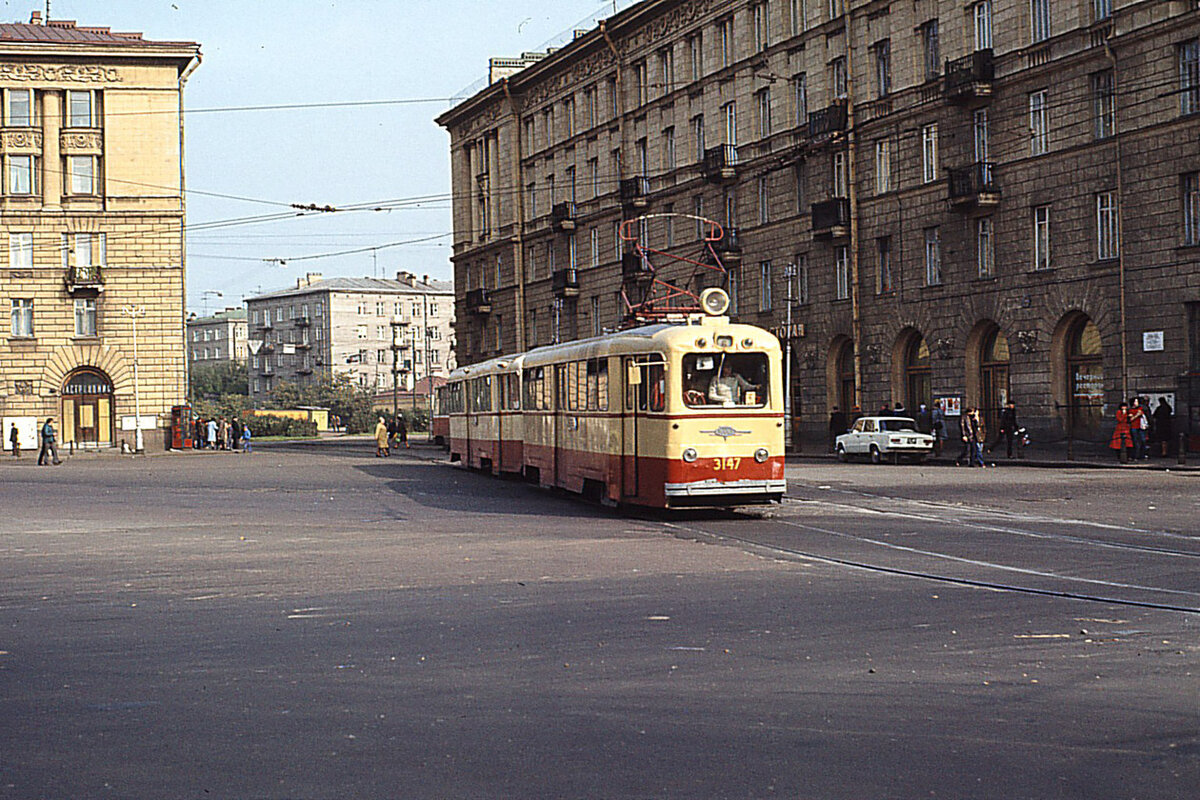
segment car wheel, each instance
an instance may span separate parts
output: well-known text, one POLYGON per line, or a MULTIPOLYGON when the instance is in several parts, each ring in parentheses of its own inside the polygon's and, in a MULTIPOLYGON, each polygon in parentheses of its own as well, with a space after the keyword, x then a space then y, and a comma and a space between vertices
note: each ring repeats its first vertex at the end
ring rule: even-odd
POLYGON ((882 464, 883 456, 877 445, 872 444, 870 448, 870 455, 871 463, 876 464, 882 464))
POLYGON ((844 446, 839 444, 837 447, 837 456, 840 462, 844 463, 849 461, 849 457, 846 451, 844 446))

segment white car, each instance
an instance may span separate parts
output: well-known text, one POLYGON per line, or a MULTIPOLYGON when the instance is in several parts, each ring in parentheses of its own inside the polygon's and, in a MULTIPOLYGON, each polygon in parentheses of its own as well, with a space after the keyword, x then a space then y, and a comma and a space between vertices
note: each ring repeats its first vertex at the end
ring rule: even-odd
POLYGON ((918 431, 914 419, 905 417, 868 416, 857 419, 849 431, 836 437, 835 447, 839 460, 846 461, 856 455, 868 455, 873 463, 880 463, 886 458, 897 464, 902 456, 921 462, 933 450, 934 436, 918 431))

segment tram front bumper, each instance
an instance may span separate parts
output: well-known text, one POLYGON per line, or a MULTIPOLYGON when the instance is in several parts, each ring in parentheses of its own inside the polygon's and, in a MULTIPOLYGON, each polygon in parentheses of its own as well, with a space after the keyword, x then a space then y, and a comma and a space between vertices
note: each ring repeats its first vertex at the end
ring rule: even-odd
POLYGON ((744 479, 733 481, 708 480, 665 484, 665 494, 668 505, 675 506, 764 504, 774 502, 780 502, 786 491, 786 480, 769 480, 744 479))

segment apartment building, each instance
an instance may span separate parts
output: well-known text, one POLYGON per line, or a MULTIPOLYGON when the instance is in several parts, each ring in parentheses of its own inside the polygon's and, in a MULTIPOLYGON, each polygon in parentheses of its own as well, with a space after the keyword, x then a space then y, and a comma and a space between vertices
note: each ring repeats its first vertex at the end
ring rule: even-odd
POLYGON ((229 361, 245 363, 248 355, 247 342, 248 338, 247 311, 243 308, 228 308, 210 316, 189 318, 186 323, 189 364, 211 364, 229 361))
POLYGON ((454 285, 401 271, 395 280, 370 278, 325 278, 313 272, 298 280, 295 288, 263 294, 247 300, 249 335, 249 389, 255 402, 266 398, 280 382, 303 384, 346 375, 358 386, 383 392, 393 387, 392 364, 397 364, 400 388, 410 391, 415 382, 434 376, 446 377, 455 365, 453 329, 454 311, 454 285))
POLYGON ((199 63, 199 46, 189 42, 163 42, 64 20, 45 20, 35 11, 29 24, 0 24, 0 92, 2 96, 0 220, 8 244, 0 253, 0 280, 10 314, 10 331, 0 342, 0 404, 5 436, 15 423, 26 448, 34 445, 39 422, 54 416, 62 444, 105 448, 135 441, 140 426, 146 447, 164 447, 172 407, 186 398, 183 223, 182 94, 187 77, 199 63))
MULTIPOLYGON (((736 318, 775 330, 788 346, 792 412, 805 438, 821 441, 832 408, 916 407, 942 397, 992 413, 1011 398, 1038 436, 1102 436, 1117 402, 1136 393, 1173 400, 1182 422, 1200 426, 1200 16, 1194 2, 1135 0, 890 0, 645 0, 454 107, 437 119, 451 133, 459 355, 463 364, 559 339, 589 336, 622 322, 620 291, 637 265, 619 234, 622 221, 658 214, 629 227, 649 247, 674 251, 694 245, 703 228, 679 213, 712 219, 723 225, 722 255, 736 318)), ((684 281, 688 273, 667 263, 659 277, 684 281)))

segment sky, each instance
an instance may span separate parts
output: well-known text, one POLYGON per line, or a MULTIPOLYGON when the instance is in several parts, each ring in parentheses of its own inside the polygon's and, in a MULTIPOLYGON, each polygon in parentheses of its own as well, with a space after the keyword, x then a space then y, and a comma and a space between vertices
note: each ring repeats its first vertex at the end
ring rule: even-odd
MULTIPOLYGON (((466 88, 486 78, 489 57, 511 56, 567 41, 572 30, 613 14, 612 0, 134 0, 50 0, 51 18, 143 34, 145 39, 199 42, 204 60, 185 86, 185 160, 188 197, 187 307, 198 315, 241 304, 245 297, 290 286, 309 271, 329 276, 392 277, 400 270, 447 281, 451 278, 449 135, 432 121, 466 88), (214 227, 212 223, 287 213, 291 203, 375 208, 214 227)), ((32 10, 46 11, 46 0, 0 0, 4 22, 28 22, 32 10)), ((633 0, 615 0, 618 10, 630 6, 633 0)))

